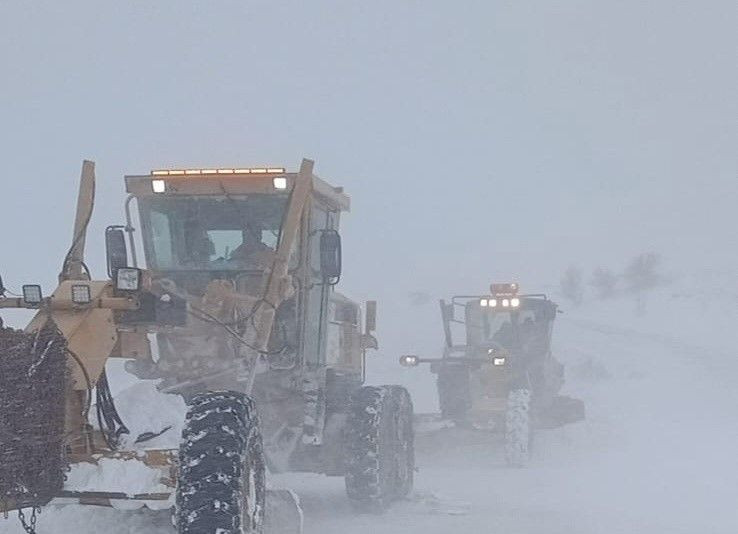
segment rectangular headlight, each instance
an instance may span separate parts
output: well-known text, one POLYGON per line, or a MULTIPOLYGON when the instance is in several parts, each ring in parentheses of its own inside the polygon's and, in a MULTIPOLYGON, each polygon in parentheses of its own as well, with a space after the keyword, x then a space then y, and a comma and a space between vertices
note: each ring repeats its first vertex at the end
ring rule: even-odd
POLYGON ((116 289, 126 291, 136 291, 139 289, 141 274, 139 269, 133 268, 120 268, 117 270, 116 281, 116 289))
POLYGON ((493 360, 494 365, 496 366, 500 366, 504 365, 506 360, 505 357, 495 357, 493 360))
POLYGON ((87 304, 91 302, 91 294, 89 285, 81 284, 75 284, 71 286, 71 295, 72 301, 76 304, 87 304))
POLYGON ((23 285, 22 287, 23 301, 27 304, 33 305, 37 305, 41 303, 43 298, 42 295, 41 285, 23 285))

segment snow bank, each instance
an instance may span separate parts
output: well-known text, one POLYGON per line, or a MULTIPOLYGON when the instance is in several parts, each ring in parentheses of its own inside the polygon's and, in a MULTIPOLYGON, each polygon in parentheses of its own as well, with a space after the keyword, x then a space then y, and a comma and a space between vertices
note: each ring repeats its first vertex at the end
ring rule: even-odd
POLYGON ((172 490, 160 482, 162 475, 161 471, 146 465, 141 461, 136 459, 124 460, 118 460, 101 458, 97 464, 88 463, 73 464, 67 478, 65 489, 70 491, 91 492, 97 491, 114 492, 120 492, 130 496, 147 493, 160 493, 172 490))
MULTIPOLYGON (((121 437, 121 450, 178 449, 186 412, 186 405, 184 399, 178 395, 163 393, 157 390, 158 380, 141 380, 118 392, 115 396, 115 403, 121 418, 131 433, 121 437), (156 434, 163 431, 162 435, 140 443, 135 443, 136 439, 144 433, 152 433, 156 434)), ((95 411, 94 406, 90 413, 91 424, 97 427, 95 411)), ((117 376, 110 376, 111 384, 116 380, 117 376)), ((127 377, 123 376, 122 381, 127 377)))

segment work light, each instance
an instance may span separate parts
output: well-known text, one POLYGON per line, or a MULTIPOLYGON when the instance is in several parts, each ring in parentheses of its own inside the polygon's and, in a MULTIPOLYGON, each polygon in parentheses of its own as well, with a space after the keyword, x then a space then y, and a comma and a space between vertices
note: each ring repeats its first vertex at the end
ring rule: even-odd
POLYGON ((75 284, 71 286, 71 295, 72 301, 76 304, 87 304, 91 302, 91 294, 89 285, 83 284, 75 284))
POLYGON ((136 291, 139 289, 140 281, 140 270, 135 268, 120 268, 117 270, 116 283, 116 287, 118 290, 129 291, 136 291))
POLYGON ((33 305, 37 305, 41 303, 43 298, 42 295, 41 285, 23 285, 22 288, 23 300, 26 304, 33 305))
POLYGON ((419 357, 414 355, 405 355, 400 357, 400 364, 406 367, 413 367, 418 365, 419 363, 419 357))

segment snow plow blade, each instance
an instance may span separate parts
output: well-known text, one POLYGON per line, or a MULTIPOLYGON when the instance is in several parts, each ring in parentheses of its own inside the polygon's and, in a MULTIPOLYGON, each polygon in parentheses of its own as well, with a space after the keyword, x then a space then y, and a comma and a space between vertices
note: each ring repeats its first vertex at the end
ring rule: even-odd
POLYGON ((298 496, 293 491, 282 489, 269 489, 266 493, 266 509, 264 529, 264 534, 302 534, 303 528, 303 515, 302 510, 298 496))
POLYGON ((581 399, 577 399, 566 396, 556 396, 550 406, 549 406, 539 414, 538 427, 544 429, 552 429, 584 420, 585 418, 585 407, 584 403, 581 399))

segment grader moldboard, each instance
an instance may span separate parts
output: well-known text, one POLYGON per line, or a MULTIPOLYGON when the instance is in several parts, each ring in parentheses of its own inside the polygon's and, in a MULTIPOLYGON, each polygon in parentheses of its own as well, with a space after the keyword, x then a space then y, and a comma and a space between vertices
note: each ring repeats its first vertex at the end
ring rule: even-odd
POLYGON ((585 411, 583 401, 558 394, 564 382, 564 366, 551 354, 552 327, 558 311, 557 305, 542 294, 519 295, 517 283, 492 284, 490 295, 454 296, 450 302, 440 301, 445 339, 444 353, 441 358, 422 358, 416 355, 401 356, 400 363, 409 368, 428 362, 433 373, 437 374, 437 386, 442 417, 461 426, 504 429, 506 462, 511 466, 522 467, 528 462, 534 428, 553 428, 584 419, 585 411), (454 332, 457 328, 463 331, 464 343, 454 344, 454 332), (463 319, 456 319, 456 308, 463 309, 463 319))
MULTIPOLYGON (((409 393, 401 386, 363 386, 366 350, 378 348, 374 337, 376 304, 368 301, 364 327, 361 307, 334 290, 341 274, 340 212, 349 210, 349 197, 313 174, 313 161, 303 160, 298 173, 272 168, 160 170, 144 176, 127 176, 126 224, 106 228, 108 280, 93 281, 84 262, 85 236, 94 205, 94 163, 83 164, 73 241, 52 296, 43 296, 39 285, 24 285, 22 295, 8 296, 0 281, 0 307, 38 310, 25 331, 0 330, 0 512, 18 510, 27 532, 34 532, 35 511, 51 502, 171 510, 176 531, 183 534, 237 534, 300 531, 300 504, 290 491, 266 490, 266 472, 301 471, 344 477, 349 500, 362 510, 378 511, 411 492, 414 471, 413 408, 409 393), (109 358, 126 358, 126 369, 142 379, 158 379, 161 391, 183 395, 189 405, 179 450, 122 450, 122 435, 128 431, 115 406, 105 368, 109 358), (109 459, 134 459, 160 471, 166 492, 131 495, 112 491, 70 491, 64 487, 64 468, 109 459), (146 268, 139 265, 135 234, 140 235, 146 268), (97 411, 97 425, 88 424, 89 410, 97 411), (134 228, 133 200, 138 208, 139 229, 134 228)), ((139 444, 167 429, 154 429, 136 438, 139 444)))

